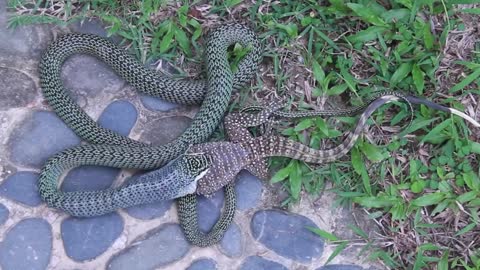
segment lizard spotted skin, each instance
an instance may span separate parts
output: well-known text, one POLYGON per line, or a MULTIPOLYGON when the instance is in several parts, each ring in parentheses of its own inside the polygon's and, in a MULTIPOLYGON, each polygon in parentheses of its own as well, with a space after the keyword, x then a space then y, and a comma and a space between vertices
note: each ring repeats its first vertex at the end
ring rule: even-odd
MULTIPOLYGON (((476 127, 480 127, 479 123, 472 118, 460 111, 437 104, 430 101, 412 96, 404 96, 400 94, 387 94, 372 101, 361 115, 355 128, 340 145, 328 150, 319 150, 308 147, 298 142, 279 136, 267 136, 253 137, 247 129, 247 127, 257 126, 268 122, 271 115, 281 115, 276 111, 279 107, 267 108, 258 114, 240 113, 231 113, 225 117, 224 124, 230 142, 212 142, 195 145, 189 148, 190 153, 211 155, 212 163, 208 172, 198 182, 196 193, 208 196, 219 189, 225 186, 225 205, 222 215, 211 231, 207 233, 200 231, 197 217, 184 212, 183 209, 178 209, 179 220, 187 239, 194 245, 201 246, 213 245, 222 239, 224 233, 233 220, 235 212, 235 193, 233 187, 233 183, 237 175, 241 170, 245 169, 261 179, 268 179, 268 171, 266 158, 276 156, 287 157, 307 162, 320 164, 335 161, 349 152, 362 132, 368 119, 375 110, 384 104, 394 101, 403 100, 410 104, 422 104, 434 109, 458 115, 471 123, 476 127), (198 235, 202 235, 202 241, 196 241, 198 235), (191 226, 183 226, 187 223, 191 226)), ((196 194, 190 194, 184 197, 192 207, 196 206, 196 194)), ((294 116, 288 113, 284 116, 294 116)))

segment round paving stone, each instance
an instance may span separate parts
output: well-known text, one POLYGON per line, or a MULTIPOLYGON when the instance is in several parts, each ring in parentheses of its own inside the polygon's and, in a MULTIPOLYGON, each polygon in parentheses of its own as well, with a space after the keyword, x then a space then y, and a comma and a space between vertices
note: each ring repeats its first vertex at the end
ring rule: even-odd
POLYGON ((154 111, 160 111, 165 112, 180 107, 180 105, 166 101, 156 97, 153 97, 145 95, 140 95, 140 99, 143 105, 148 109, 154 111))
POLYGON ((138 270, 149 269, 153 269, 178 261, 186 255, 190 248, 190 246, 185 238, 181 228, 176 224, 166 224, 148 233, 139 239, 135 240, 128 248, 113 256, 108 264, 107 268, 114 270, 127 270, 134 269, 138 270))
POLYGON ((61 185, 61 190, 65 192, 76 191, 93 191, 105 189, 109 188, 118 175, 120 170, 115 168, 99 166, 81 166, 70 170, 61 185))
POLYGON ((2 204, 0 204, 0 225, 3 225, 8 218, 9 214, 9 210, 2 204))
POLYGON ((108 105, 104 111, 103 111, 98 120, 98 124, 105 128, 109 129, 124 136, 128 136, 135 123, 137 119, 138 113, 136 109, 130 102, 122 100, 117 100, 108 105))
POLYGON ((144 125, 142 129, 143 131, 139 140, 143 142, 150 143, 153 145, 162 145, 167 143, 173 140, 183 133, 190 124, 192 119, 186 117, 180 116, 176 116, 174 117, 170 117, 148 121, 148 125, 144 125))
POLYGON ((319 268, 315 269, 318 270, 363 270, 363 267, 354 265, 347 265, 337 264, 333 264, 331 265, 323 266, 319 268))
POLYGON ((262 192, 262 188, 263 186, 261 180, 255 176, 248 172, 243 169, 238 176, 236 181, 235 188, 237 200, 237 209, 244 211, 252 208, 257 205, 261 196, 262 192))
POLYGON ((39 176, 37 173, 29 172, 18 172, 8 177, 0 186, 0 196, 5 197, 24 204, 30 206, 36 206, 41 205, 42 201, 39 194, 37 185, 39 176))
POLYGON ((8 14, 7 11, 7 1, 5 0, 0 1, 0 55, 13 55, 24 56, 35 59, 39 59, 41 55, 48 45, 50 40, 50 36, 46 26, 34 25, 22 26, 12 29, 7 27, 8 14))
POLYGON ((8 148, 10 153, 10 160, 19 165, 30 166, 36 168, 42 167, 46 160, 57 152, 76 145, 80 143, 80 139, 75 135, 73 131, 66 126, 54 113, 45 111, 39 111, 34 113, 23 122, 13 133, 10 137, 8 144, 8 148))
POLYGON ((83 261, 93 259, 107 250, 120 235, 123 230, 124 221, 117 213, 112 213, 106 215, 89 218, 80 218, 70 217, 64 220, 61 225, 61 233, 66 253, 71 258, 76 261, 83 261))
MULTIPOLYGON (((81 95, 84 95, 92 98, 100 94, 109 93, 116 93, 124 86, 125 82, 123 79, 116 75, 112 68, 96 58, 88 55, 75 55, 68 58, 62 68, 61 78, 69 95, 75 100, 81 95)), ((89 99, 93 102, 97 100, 89 99)))
POLYGON ((220 251, 224 254, 230 257, 238 257, 242 255, 243 248, 242 239, 242 233, 238 225, 234 223, 233 222, 226 232, 220 243, 220 251))
POLYGON ((37 93, 35 85, 31 78, 24 74, 18 71, 11 69, 0 67, 0 83, 3 87, 3 89, 0 93, 0 109, 5 110, 12 108, 25 107, 35 99, 37 93))
POLYGON ((251 256, 246 258, 240 267, 239 270, 288 270, 286 267, 279 263, 265 259, 259 256, 251 256))
MULTIPOLYGON (((82 166, 73 169, 68 173, 63 182, 61 187, 62 191, 91 191, 109 188, 118 175, 120 171, 119 169, 115 168, 100 166, 82 166)), ((127 101, 115 101, 108 105, 99 118, 97 122, 103 127, 125 136, 128 136, 137 119, 137 111, 131 103, 127 101)))
POLYGON ((214 225, 220 217, 221 209, 223 207, 224 195, 223 190, 216 191, 211 197, 198 196, 197 202, 198 220, 200 230, 204 232, 209 232, 214 225))
MULTIPOLYGON (((128 214, 133 217, 139 219, 145 220, 149 220, 163 216, 171 207, 173 203, 173 200, 166 200, 160 201, 154 203, 146 204, 135 206, 130 207, 125 209, 128 214)), ((134 180, 138 178, 142 174, 137 174, 126 180, 127 183, 134 180)))
POLYGON ((279 255, 286 258, 303 263, 307 263, 311 262, 313 258, 318 258, 322 256, 324 248, 324 241, 306 228, 311 227, 318 228, 314 222, 304 216, 292 214, 277 210, 264 210, 255 213, 251 221, 251 229, 254 238, 265 246, 279 255))
POLYGON ((41 269, 47 269, 51 254, 52 248, 52 236, 51 227, 49 223, 42 219, 36 218, 22 220, 9 231, 7 233, 2 243, 0 243, 0 264, 3 270, 32 269, 32 270, 41 269))
POLYGON ((82 21, 78 21, 71 24, 70 26, 74 32, 81 33, 94 34, 98 36, 107 37, 107 32, 105 29, 105 25, 102 24, 100 20, 95 18, 96 19, 91 19, 82 21))
POLYGON ((217 269, 216 265, 216 261, 215 261, 211 259, 200 259, 195 261, 186 269, 189 270, 215 270, 217 269))

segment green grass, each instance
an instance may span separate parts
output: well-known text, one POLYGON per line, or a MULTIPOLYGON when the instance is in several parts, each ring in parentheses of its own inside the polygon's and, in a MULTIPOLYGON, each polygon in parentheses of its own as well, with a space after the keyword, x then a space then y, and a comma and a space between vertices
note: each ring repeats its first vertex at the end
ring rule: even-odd
MULTIPOLYGON (((82 4, 70 1, 54 1, 36 5, 34 1, 9 1, 10 8, 23 14, 9 19, 12 27, 34 23, 51 23, 65 25, 86 18, 98 18, 108 25, 108 34, 122 37, 125 45, 143 62, 162 57, 186 69, 190 63, 202 64, 204 26, 235 18, 252 25, 265 44, 264 63, 266 70, 253 86, 241 93, 235 100, 238 106, 277 94, 290 96, 291 109, 298 110, 358 104, 374 90, 391 89, 411 93, 460 110, 476 110, 480 81, 480 46, 478 36, 473 36, 473 47, 457 46, 456 41, 474 34, 468 30, 480 20, 478 5, 460 9, 458 4, 474 4, 474 0, 430 1, 397 0, 373 1, 281 1, 271 5, 258 1, 254 4, 237 0, 204 2, 198 1, 183 1, 178 4, 167 4, 163 1, 122 1, 125 5, 121 6, 115 1, 86 1, 82 4), (458 40, 452 37, 460 32, 464 34, 458 40)), ((271 182, 281 183, 290 195, 285 204, 294 203, 305 193, 316 196, 326 189, 337 194, 338 205, 363 207, 378 224, 383 234, 383 239, 369 239, 368 233, 355 226, 350 226, 359 239, 342 239, 323 231, 314 231, 337 246, 332 258, 353 242, 362 241, 373 258, 394 269, 480 269, 479 234, 480 183, 478 159, 480 148, 478 130, 470 129, 462 119, 421 106, 416 108, 413 123, 405 132, 395 134, 408 119, 407 106, 385 105, 371 117, 368 136, 360 140, 348 156, 332 164, 314 166, 283 158, 271 159, 271 166, 277 171, 271 182), (379 248, 383 243, 392 243, 386 248, 379 248)), ((334 119, 306 119, 295 122, 283 122, 277 127, 281 134, 315 148, 332 146, 341 142, 343 133, 353 127, 356 118, 343 117, 334 119)))

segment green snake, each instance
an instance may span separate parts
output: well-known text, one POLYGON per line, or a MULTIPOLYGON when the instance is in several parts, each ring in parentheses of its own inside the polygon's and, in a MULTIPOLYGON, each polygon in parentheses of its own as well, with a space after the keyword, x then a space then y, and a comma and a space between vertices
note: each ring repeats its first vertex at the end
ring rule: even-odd
MULTIPOLYGON (((163 76, 143 66, 135 59, 106 39, 94 35, 84 34, 66 34, 51 43, 42 56, 39 64, 40 82, 45 100, 57 115, 80 137, 91 144, 78 146, 61 152, 48 160, 41 171, 38 186, 41 197, 49 207, 61 209, 74 216, 95 216, 109 211, 118 206, 129 207, 129 196, 144 198, 152 195, 145 188, 145 181, 132 183, 117 189, 87 192, 63 192, 58 189, 58 180, 62 173, 71 168, 84 165, 97 165, 120 168, 130 168, 146 170, 158 169, 175 159, 181 158, 166 166, 189 171, 175 172, 169 169, 160 169, 157 180, 163 183, 156 185, 157 193, 161 193, 164 188, 176 187, 173 183, 177 177, 184 177, 183 185, 187 187, 201 177, 209 161, 192 155, 182 156, 190 145, 205 142, 219 125, 229 103, 232 91, 242 88, 256 73, 262 50, 256 35, 247 27, 239 24, 227 24, 210 31, 207 37, 205 50, 206 80, 177 80, 163 76), (158 146, 150 146, 113 132, 100 126, 83 111, 72 99, 63 85, 60 76, 61 67, 67 58, 78 53, 93 55, 107 64, 121 77, 140 92, 180 104, 202 104, 190 125, 177 139, 167 144, 158 146), (227 48, 236 42, 251 50, 238 64, 238 68, 235 74, 231 71, 227 56, 227 48), (116 199, 123 204, 111 203, 116 199)), ((180 209, 189 202, 180 200, 178 202, 180 209)), ((182 192, 172 191, 170 195, 178 195, 182 192)), ((166 199, 160 196, 156 199, 166 199)))

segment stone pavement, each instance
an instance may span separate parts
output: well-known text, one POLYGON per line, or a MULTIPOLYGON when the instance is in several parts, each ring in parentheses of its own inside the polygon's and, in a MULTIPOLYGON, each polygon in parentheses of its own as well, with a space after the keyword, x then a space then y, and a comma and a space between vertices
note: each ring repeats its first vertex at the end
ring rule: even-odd
MULTIPOLYGON (((224 269, 307 269, 340 270, 383 269, 378 265, 367 263, 365 254, 358 256, 361 246, 347 248, 327 266, 322 266, 336 247, 325 244, 323 240, 307 230, 307 226, 318 227, 345 238, 352 238, 352 233, 346 229, 346 224, 360 222, 367 228, 369 224, 361 214, 337 209, 332 205, 333 197, 328 193, 315 202, 305 194, 300 202, 287 212, 274 207, 281 202, 281 187, 265 183, 243 171, 238 178, 236 189, 239 202, 235 221, 219 245, 207 248, 192 247, 187 243, 177 223, 175 204, 171 200, 122 210, 100 217, 80 219, 46 207, 39 197, 37 190, 38 173, 46 159, 62 149, 80 144, 80 140, 48 107, 42 97, 39 85, 37 65, 42 52, 57 33, 68 31, 90 32, 105 36, 105 32, 99 23, 89 22, 66 29, 50 26, 27 26, 13 31, 6 28, 5 0, 0 0, 0 142, 0 269, 224 269)), ((82 55, 69 58, 63 69, 64 83, 80 106, 103 126, 138 140, 155 144, 163 144, 178 136, 189 124, 197 108, 190 108, 139 95, 105 65, 92 57, 82 55)), ((67 173, 60 187, 65 191, 102 189, 135 178, 138 172, 93 166, 75 168, 67 173)), ((223 202, 223 192, 218 192, 211 198, 201 198, 199 204, 201 230, 208 230, 219 216, 223 202)))

